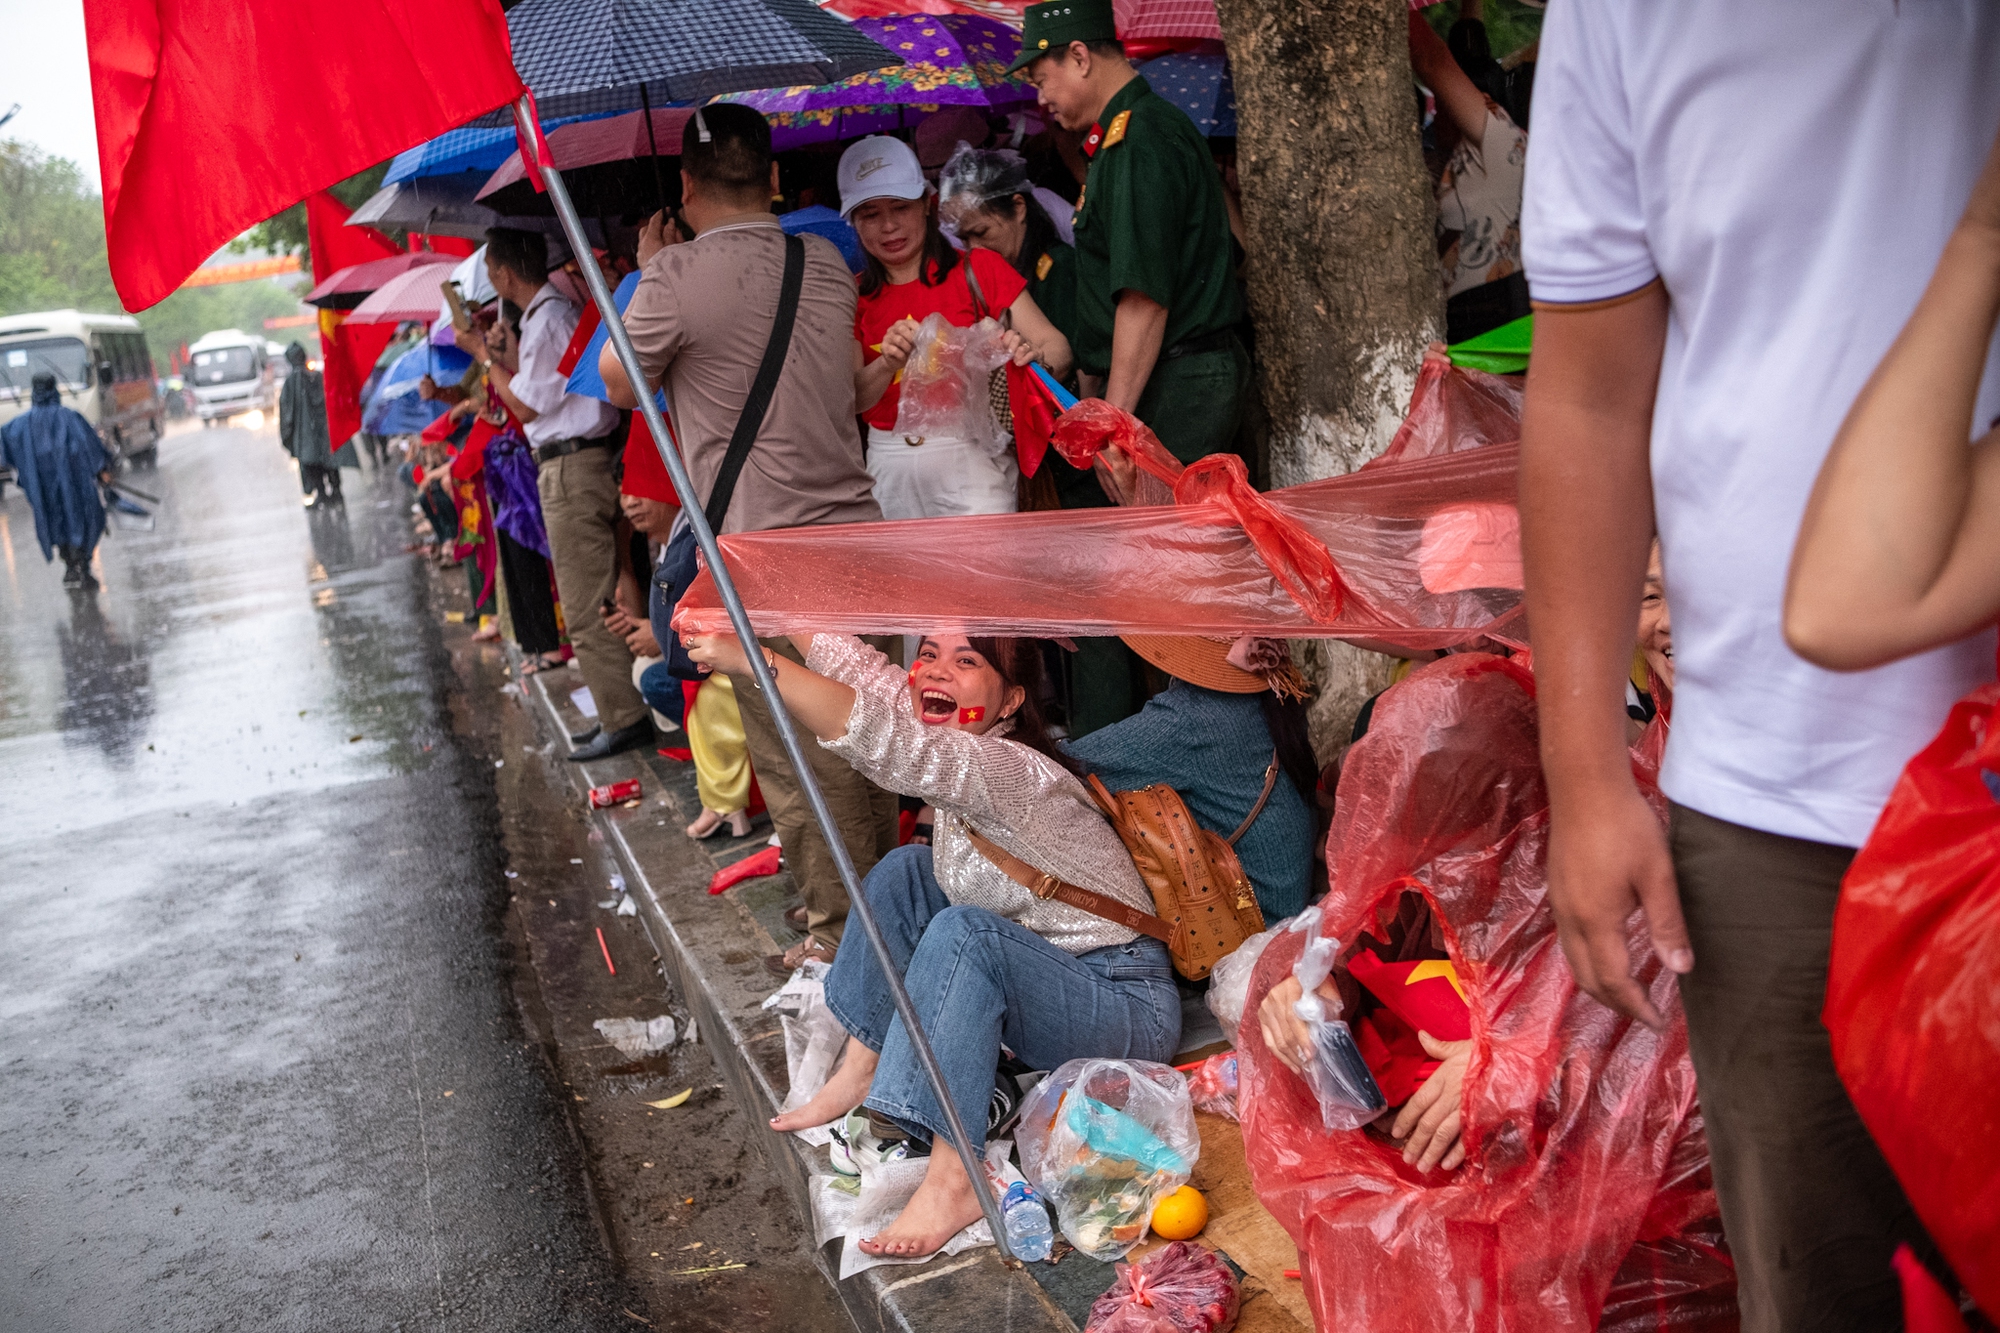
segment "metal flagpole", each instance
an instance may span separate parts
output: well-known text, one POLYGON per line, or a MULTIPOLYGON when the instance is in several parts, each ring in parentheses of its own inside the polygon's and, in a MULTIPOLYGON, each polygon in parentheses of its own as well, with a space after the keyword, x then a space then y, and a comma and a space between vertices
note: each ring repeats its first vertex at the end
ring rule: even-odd
MULTIPOLYGON (((947 1088, 928 1039, 860 885, 853 863, 799 740, 718 545, 683 462, 668 433, 605 279, 595 259, 559 171, 553 165, 539 168, 613 348, 667 470, 734 629, 745 650, 757 688, 762 692, 801 788, 832 854, 852 908, 891 988, 894 1005, 932 1089, 944 1112, 956 1151, 971 1182, 1004 1264, 1020 1266, 1008 1245, 1003 1216, 985 1171, 982 1141, 976 1150, 947 1088)), ((514 104, 513 111, 524 149, 537 144, 536 126, 525 97, 514 104)))

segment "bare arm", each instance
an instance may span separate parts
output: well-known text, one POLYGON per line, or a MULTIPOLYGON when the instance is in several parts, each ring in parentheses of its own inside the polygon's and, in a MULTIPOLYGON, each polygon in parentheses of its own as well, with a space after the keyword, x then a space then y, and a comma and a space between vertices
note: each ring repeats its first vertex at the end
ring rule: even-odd
POLYGON ((1169 313, 1167 308, 1141 292, 1126 288, 1117 294, 1114 318, 1112 360, 1103 394, 1107 401, 1128 412, 1134 411, 1159 358, 1169 313))
POLYGON ((1023 291, 1008 308, 1016 344, 1016 360, 1023 364, 1030 360, 1038 360, 1059 379, 1065 377, 1073 365, 1073 352, 1065 335, 1055 327, 1027 292, 1023 291))
MULTIPOLYGON (((767 651, 767 662, 790 715, 823 741, 836 741, 845 736, 855 700, 854 688, 816 673, 800 664, 767 651)), ((691 660, 738 678, 751 677, 751 666, 740 642, 733 634, 700 634, 683 639, 691 660)), ((811 636, 797 636, 793 642, 809 652, 811 636)))
POLYGON ((611 404, 622 409, 632 409, 637 407, 637 397, 624 371, 623 365, 608 338, 600 352, 599 371, 607 390, 607 397, 611 404))
POLYGON ((514 393, 512 387, 513 374, 496 361, 488 365, 488 382, 518 421, 524 425, 530 424, 539 419, 539 412, 522 402, 514 393))
POLYGON ((913 348, 918 326, 916 321, 906 317, 890 327, 885 334, 879 357, 872 361, 865 361, 865 351, 857 338, 854 345, 856 411, 863 414, 875 406, 904 367, 913 348))
POLYGON ((1414 10, 1408 15, 1410 59, 1416 78, 1435 94, 1441 113, 1449 116, 1460 132, 1477 146, 1482 140, 1489 112, 1486 96, 1459 67, 1446 44, 1414 10))
POLYGON ((1996 140, 1978 184, 1918 307, 1850 410, 1816 482, 1793 557, 1786 594, 1785 632, 1791 646, 1810 661, 1835 670, 1865 669, 1958 639, 2000 617, 2000 441, 1996 430, 1969 449, 1977 394, 2000 306, 2000 140, 1996 140))
POLYGON ((1660 823, 1635 786, 1625 742, 1623 684, 1630 667, 1639 602, 1654 527, 1649 465, 1650 427, 1667 321, 1665 290, 1657 283, 1618 305, 1577 311, 1540 307, 1524 407, 1520 484, 1527 608, 1535 639, 1542 758, 1551 797, 1549 892, 1563 948, 1580 985, 1601 1002, 1657 1029, 1665 1022, 1628 970, 1627 922, 1635 906, 1644 908, 1661 959, 1677 973, 1693 966, 1674 877, 1660 823))

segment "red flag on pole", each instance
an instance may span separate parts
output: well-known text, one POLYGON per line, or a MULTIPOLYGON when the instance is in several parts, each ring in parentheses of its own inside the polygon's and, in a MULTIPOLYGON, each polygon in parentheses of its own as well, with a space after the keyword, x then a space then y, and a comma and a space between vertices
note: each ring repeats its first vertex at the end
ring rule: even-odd
POLYGON ((363 226, 351 227, 345 224, 352 211, 327 190, 317 190, 307 196, 308 245, 313 282, 320 283, 342 269, 373 260, 394 257, 402 253, 389 238, 373 228, 363 226))
MULTIPOLYGON (((394 325, 346 325, 347 311, 320 310, 319 325, 323 354, 324 392, 330 437, 337 448, 359 430, 361 421, 360 392, 374 364, 393 335, 394 325)), ((401 254, 389 239, 371 228, 345 226, 351 211, 330 193, 322 189, 307 196, 308 246, 315 280, 322 280, 351 265, 401 254)))
POLYGON ((300 0, 281 6, 247 5, 238 0, 84 0, 111 272, 125 307, 137 311, 158 302, 226 241, 305 196, 518 97, 524 89, 512 65, 506 22, 498 0, 300 0))

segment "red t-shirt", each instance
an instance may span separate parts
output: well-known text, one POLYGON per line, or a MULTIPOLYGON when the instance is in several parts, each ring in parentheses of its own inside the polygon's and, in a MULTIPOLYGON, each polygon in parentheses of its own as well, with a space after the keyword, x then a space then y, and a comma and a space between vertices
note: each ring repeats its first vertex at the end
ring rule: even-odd
MULTIPOLYGON (((996 317, 1009 308, 1026 288, 1026 281, 995 251, 975 247, 962 253, 961 260, 939 285, 929 286, 918 280, 883 286, 875 295, 858 298, 855 332, 864 349, 865 361, 877 360, 887 329, 906 316, 920 322, 932 313, 942 313, 951 325, 969 328, 980 317, 964 274, 967 263, 972 264, 986 304, 983 314, 996 317)), ((895 426, 900 398, 900 374, 873 408, 862 415, 871 426, 887 430, 895 426)))

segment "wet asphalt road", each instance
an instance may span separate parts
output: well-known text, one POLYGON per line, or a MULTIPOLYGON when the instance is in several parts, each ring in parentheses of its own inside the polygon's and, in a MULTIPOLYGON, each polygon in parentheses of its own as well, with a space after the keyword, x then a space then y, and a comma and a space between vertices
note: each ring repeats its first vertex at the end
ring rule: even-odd
POLYGON ((636 1329, 620 1307, 640 1305, 610 1260, 556 1076, 522 1031, 510 998, 492 764, 453 737, 441 690, 443 649, 427 576, 402 549, 410 537, 406 495, 351 471, 346 516, 302 514, 294 474, 271 433, 231 429, 175 433, 162 446, 160 471, 132 479, 167 500, 154 533, 113 533, 99 550, 103 592, 71 595, 37 550, 27 505, 10 486, 0 522, 0 1330, 361 1329, 636 1329))

